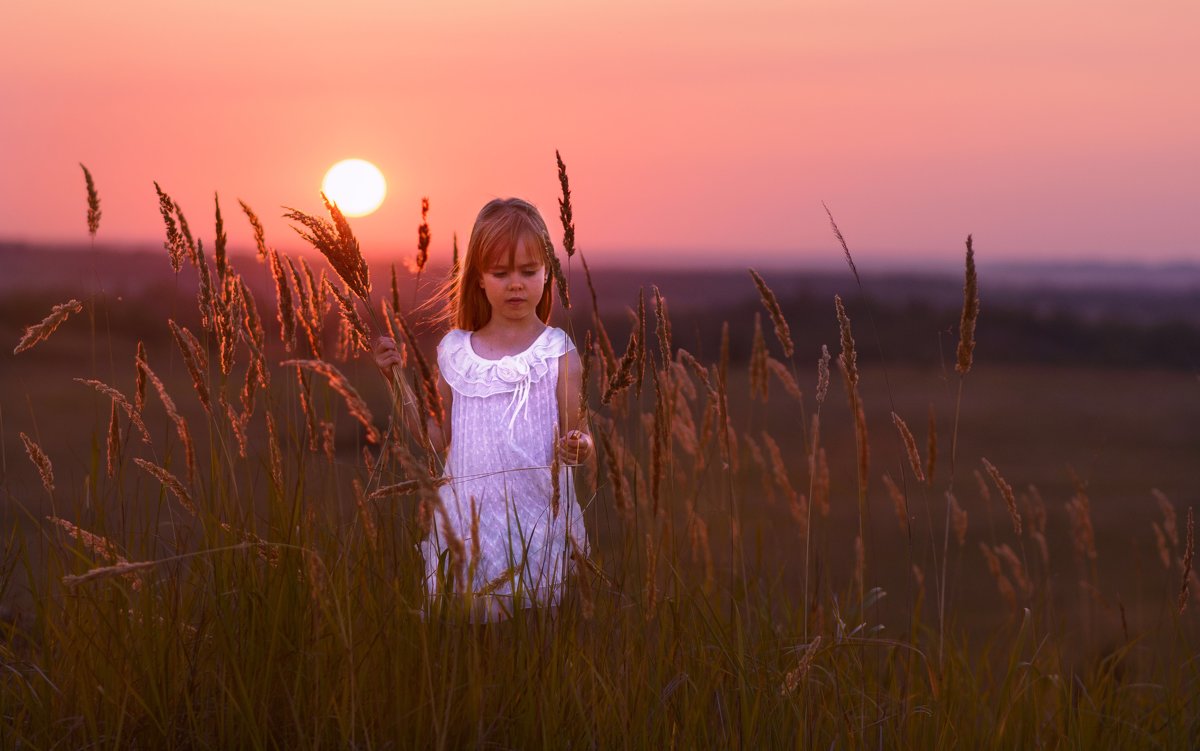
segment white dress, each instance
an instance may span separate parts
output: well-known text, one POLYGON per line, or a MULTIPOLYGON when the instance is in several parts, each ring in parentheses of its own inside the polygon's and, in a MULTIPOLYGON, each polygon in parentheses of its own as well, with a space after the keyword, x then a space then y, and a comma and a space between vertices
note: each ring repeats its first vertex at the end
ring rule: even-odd
POLYGON ((453 581, 446 563, 439 577, 439 561, 450 561, 448 531, 463 542, 466 554, 464 572, 471 571, 470 588, 496 597, 502 609, 557 603, 565 577, 573 570, 571 538, 580 555, 587 555, 587 541, 581 510, 575 495, 572 472, 564 467, 560 473, 560 497, 557 516, 552 509, 551 465, 555 427, 559 419, 557 392, 560 358, 575 347, 563 330, 547 326, 524 352, 494 360, 479 357, 471 346, 471 332, 455 329, 446 334, 438 346, 438 363, 442 377, 452 389, 451 440, 444 475, 449 482, 438 490, 446 514, 434 513, 435 526, 421 545, 428 591, 434 595, 453 581), (478 541, 472 536, 472 498, 478 515, 478 541))

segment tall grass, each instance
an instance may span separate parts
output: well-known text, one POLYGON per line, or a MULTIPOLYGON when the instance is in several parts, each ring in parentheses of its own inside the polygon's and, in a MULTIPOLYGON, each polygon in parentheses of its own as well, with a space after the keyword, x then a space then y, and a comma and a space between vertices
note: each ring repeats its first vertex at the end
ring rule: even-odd
MULTIPOLYGON (((267 244, 254 213, 245 205, 260 259, 274 271, 277 315, 258 318, 259 304, 225 252, 218 210, 215 276, 172 199, 158 190, 172 265, 188 260, 200 278, 200 328, 168 320, 146 325, 172 333, 177 349, 152 370, 144 348, 112 385, 89 380, 95 398, 106 398, 111 471, 93 462, 86 499, 46 480, 55 518, 34 518, 34 535, 7 533, 0 568, 0 595, 23 589, 27 612, 7 612, 0 640, 0 735, 5 747, 384 748, 481 746, 1007 748, 1188 747, 1200 731, 1196 663, 1192 516, 1181 535, 1173 503, 1162 497, 1157 556, 1168 578, 1160 638, 1132 634, 1082 663, 1071 622, 1053 607, 1065 587, 1087 602, 1102 597, 1085 490, 1069 502, 1070 533, 1052 537, 1037 493, 1016 495, 992 463, 982 463, 1014 517, 1011 529, 970 528, 954 494, 959 423, 956 409, 949 478, 935 483, 933 428, 925 463, 904 418, 891 410, 914 483, 886 481, 898 501, 909 561, 875 557, 865 523, 873 502, 865 414, 849 314, 840 300, 829 308, 842 327, 840 363, 857 440, 850 446, 827 442, 820 422, 829 382, 829 351, 795 355, 780 307, 764 278, 753 273, 785 360, 773 360, 761 332, 752 367, 754 397, 799 425, 802 449, 786 453, 759 415, 732 412, 730 393, 745 382, 726 356, 711 364, 673 346, 666 300, 654 289, 656 326, 649 326, 643 296, 626 350, 615 353, 594 302, 588 330, 574 332, 588 367, 588 416, 599 453, 572 488, 586 510, 592 557, 576 551, 577 572, 560 608, 519 611, 502 623, 474 624, 463 599, 425 600, 416 545, 436 510, 432 458, 422 437, 403 434, 398 417, 376 418, 329 352, 357 357, 365 325, 405 333, 410 355, 397 380, 425 411, 437 409, 420 343, 396 307, 370 305, 370 279, 345 222, 291 214, 315 245, 328 244, 344 291, 267 244), (976 550, 988 563, 995 609, 1012 617, 989 637, 970 633, 949 582, 976 550), (764 551, 754 511, 775 494, 788 499, 787 528, 765 539, 791 539, 790 551, 764 551), (947 499, 944 514, 927 514, 927 530, 908 527, 910 494, 947 499), (831 506, 859 506, 858 537, 840 537, 829 520, 831 506), (855 468, 855 491, 830 488, 829 464, 855 468), (1050 547, 1073 548, 1079 572, 1051 569, 1050 547), (890 593, 876 583, 899 565, 906 585, 890 593), (199 421, 187 422, 176 405, 202 406, 199 421), (143 398, 148 381, 160 400, 143 398)), ((978 304, 970 244, 958 389, 970 369, 978 304)), ((39 471, 49 476, 51 459, 26 437, 39 471)), ((574 233, 567 193, 562 218, 574 233)), ((16 498, 31 510, 43 499, 16 498)))

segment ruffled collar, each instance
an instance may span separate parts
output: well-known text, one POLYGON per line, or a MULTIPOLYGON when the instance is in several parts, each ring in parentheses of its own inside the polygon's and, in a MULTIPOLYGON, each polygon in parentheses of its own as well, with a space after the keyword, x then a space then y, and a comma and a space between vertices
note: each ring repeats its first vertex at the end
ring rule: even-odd
POLYGON ((472 332, 456 329, 447 333, 438 346, 438 363, 443 377, 454 390, 468 396, 487 396, 526 389, 546 376, 552 367, 557 368, 559 357, 575 348, 567 334, 559 328, 547 326, 524 351, 496 359, 484 358, 477 354, 471 345, 472 332))

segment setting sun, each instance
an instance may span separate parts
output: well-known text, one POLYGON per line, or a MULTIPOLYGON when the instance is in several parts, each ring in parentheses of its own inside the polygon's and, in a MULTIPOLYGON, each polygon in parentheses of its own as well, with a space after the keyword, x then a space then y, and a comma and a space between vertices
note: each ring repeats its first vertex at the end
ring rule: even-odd
POLYGON ((348 216, 365 216, 379 208, 385 198, 387 189, 385 178, 380 170, 370 162, 360 159, 347 159, 334 164, 325 175, 322 185, 322 192, 331 200, 348 216))

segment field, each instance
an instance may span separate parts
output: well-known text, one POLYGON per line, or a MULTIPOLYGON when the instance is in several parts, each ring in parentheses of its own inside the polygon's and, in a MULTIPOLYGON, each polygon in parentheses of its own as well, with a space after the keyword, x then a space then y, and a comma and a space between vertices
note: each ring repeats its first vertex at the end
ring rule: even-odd
MULTIPOLYGON (((10 343, 69 296, 84 302, 57 332, 25 353, 0 355, 0 460, 3 526, 0 739, 6 747, 386 748, 480 746, 1179 748, 1200 741, 1193 507, 1199 499, 1200 387, 1194 369, 988 362, 986 296, 976 358, 959 374, 957 311, 920 346, 942 357, 875 356, 906 346, 872 334, 881 311, 858 299, 840 330, 831 295, 824 320, 790 318, 799 346, 790 358, 772 328, 772 295, 732 323, 732 342, 668 286, 669 318, 648 287, 643 317, 592 317, 578 258, 570 269, 574 315, 558 318, 580 344, 609 330, 612 348, 588 353, 589 417, 601 454, 576 479, 592 544, 567 600, 555 612, 521 611, 505 624, 473 625, 457 599, 424 607, 414 543, 438 503, 419 440, 388 430, 391 396, 369 358, 357 355, 332 293, 302 271, 282 275, 294 308, 281 314, 268 265, 255 257, 205 260, 180 237, 177 249, 193 258, 166 286, 63 283, 50 301, 9 291, 0 333, 10 343), (859 352, 856 388, 837 361, 859 352), (137 373, 138 346, 162 388, 137 373), (819 344, 829 345, 828 382, 818 372, 819 344), (296 333, 285 348, 279 323, 290 316, 296 333), (212 289, 196 308, 197 272, 212 289), (322 374, 315 360, 335 363, 334 379, 322 374), (172 335, 168 318, 197 336, 172 335)), ((384 269, 375 268, 373 308, 396 329, 398 307, 414 319, 409 276, 392 292, 384 269)), ((638 299, 599 296, 608 314, 638 309, 638 299)), ((464 576, 467 559, 450 557, 444 575, 464 576)), ((409 340, 431 357, 433 331, 409 340)), ((420 385, 415 354, 406 371, 420 385)))

